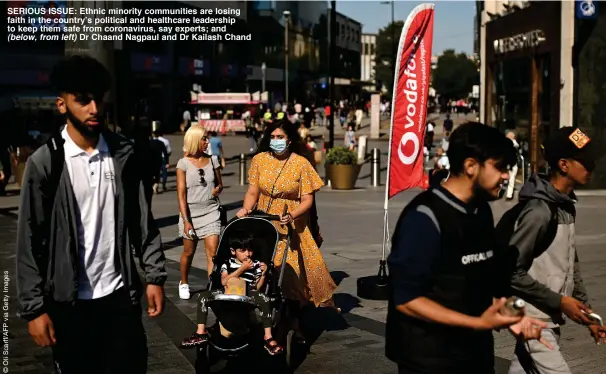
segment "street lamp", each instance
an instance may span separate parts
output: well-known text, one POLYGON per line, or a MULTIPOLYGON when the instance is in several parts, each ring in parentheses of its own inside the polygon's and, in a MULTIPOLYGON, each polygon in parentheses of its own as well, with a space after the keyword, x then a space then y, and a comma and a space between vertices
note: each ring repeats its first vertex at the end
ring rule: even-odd
POLYGON ((262 78, 262 89, 261 91, 262 93, 265 92, 266 74, 266 65, 264 61, 261 66, 262 78))
MULTIPOLYGON (((395 16, 395 2, 396 1, 393 0, 389 1, 381 1, 380 4, 386 5, 391 4, 391 21, 392 33, 391 37, 392 45, 392 64, 393 74, 395 74, 395 67, 397 48, 396 50, 395 16)), ((394 78, 395 80, 395 75, 394 78)))
POLYGON ((286 10, 283 12, 284 18, 284 26, 285 38, 284 42, 285 52, 285 102, 288 103, 289 101, 289 64, 288 66, 289 60, 289 27, 290 11, 286 10))

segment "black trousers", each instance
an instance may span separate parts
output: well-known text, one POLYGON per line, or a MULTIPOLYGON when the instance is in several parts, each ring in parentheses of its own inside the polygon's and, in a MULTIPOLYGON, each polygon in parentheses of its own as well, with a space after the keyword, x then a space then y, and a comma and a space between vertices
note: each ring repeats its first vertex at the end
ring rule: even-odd
POLYGON ((123 288, 103 298, 91 300, 78 300, 74 306, 54 306, 50 316, 55 327, 56 344, 53 348, 53 352, 57 373, 62 374, 144 374, 147 370, 147 341, 141 318, 141 307, 132 305, 128 292, 123 288))

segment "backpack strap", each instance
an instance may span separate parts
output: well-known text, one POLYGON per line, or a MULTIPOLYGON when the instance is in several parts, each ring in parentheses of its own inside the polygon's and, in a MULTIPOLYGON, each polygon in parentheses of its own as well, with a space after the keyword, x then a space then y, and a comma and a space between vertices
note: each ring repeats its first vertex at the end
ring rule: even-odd
POLYGON ((63 148, 64 140, 59 133, 48 139, 45 145, 48 149, 50 154, 50 169, 46 169, 46 177, 42 185, 43 194, 45 198, 45 213, 49 215, 52 210, 56 194, 61 178, 65 162, 64 155, 64 146, 63 148))

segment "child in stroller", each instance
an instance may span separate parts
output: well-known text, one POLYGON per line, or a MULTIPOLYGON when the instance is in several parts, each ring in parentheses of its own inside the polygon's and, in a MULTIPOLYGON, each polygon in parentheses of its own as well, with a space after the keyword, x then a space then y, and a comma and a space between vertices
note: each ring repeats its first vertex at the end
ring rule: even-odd
MULTIPOLYGON (((252 260, 253 254, 253 250, 251 246, 252 240, 251 236, 238 236, 229 238, 229 242, 231 250, 231 257, 226 264, 221 265, 221 282, 224 287, 229 287, 231 280, 240 279, 245 282, 247 290, 247 295, 252 298, 259 309, 261 313, 261 319, 264 330, 264 347, 270 355, 275 355, 281 353, 283 349, 272 336, 272 317, 270 302, 266 295, 259 290, 264 286, 267 269, 267 265, 261 262, 252 260)), ((209 336, 206 330, 206 324, 208 316, 208 301, 211 297, 213 291, 207 290, 199 293, 198 312, 198 324, 197 331, 193 333, 191 337, 184 339, 181 345, 184 348, 188 348, 200 346, 205 344, 209 341, 209 336)))

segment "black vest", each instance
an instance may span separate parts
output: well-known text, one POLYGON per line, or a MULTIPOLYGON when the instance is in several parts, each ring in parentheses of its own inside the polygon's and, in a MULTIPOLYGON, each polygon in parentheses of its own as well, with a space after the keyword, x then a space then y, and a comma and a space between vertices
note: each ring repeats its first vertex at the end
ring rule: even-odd
MULTIPOLYGON (((431 188, 416 197, 404 210, 400 219, 409 211, 423 205, 429 207, 438 221, 441 239, 441 253, 433 265, 433 274, 427 297, 447 308, 472 316, 480 316, 492 303, 492 299, 496 292, 499 271, 496 262, 495 235, 491 210, 488 204, 481 204, 475 212, 464 213, 440 196, 444 192, 431 188)), ((494 349, 492 332, 452 327, 424 321, 410 317, 396 310, 394 302, 390 298, 388 310, 386 338, 386 353, 387 357, 412 373, 439 374, 477 373, 481 374, 494 372, 494 349)), ((400 240, 407 240, 396 232, 393 238, 394 246, 400 240)))

